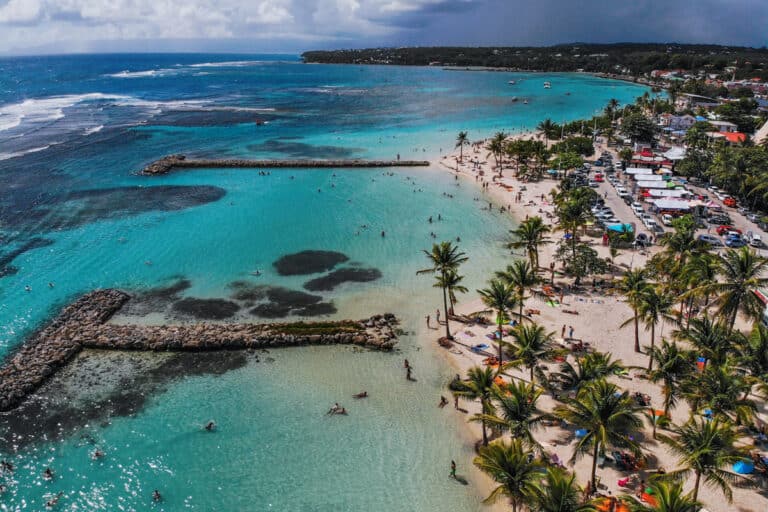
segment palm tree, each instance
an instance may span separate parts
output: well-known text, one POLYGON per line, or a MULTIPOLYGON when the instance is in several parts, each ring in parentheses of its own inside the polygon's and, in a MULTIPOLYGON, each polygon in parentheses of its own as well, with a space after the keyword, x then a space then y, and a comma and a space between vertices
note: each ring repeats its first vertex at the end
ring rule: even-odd
POLYGON ((694 347, 698 355, 705 358, 704 363, 705 367, 711 362, 717 365, 722 364, 725 360, 731 348, 732 342, 726 327, 720 322, 715 322, 708 316, 703 316, 700 318, 696 318, 690 321, 688 328, 673 332, 673 336, 688 343, 694 347))
POLYGON ((538 250, 539 246, 550 242, 546 234, 550 232, 551 228, 545 224, 540 216, 535 216, 527 219, 511 232, 515 240, 509 244, 510 248, 516 249, 521 248, 525 249, 534 271, 539 270, 539 255, 538 250))
POLYGON ((768 278, 763 276, 768 268, 768 259, 757 255, 754 251, 747 247, 743 247, 737 250, 727 250, 724 255, 720 256, 722 281, 705 285, 703 292, 714 292, 717 296, 715 302, 718 306, 718 315, 726 321, 729 329, 733 329, 738 312, 741 312, 750 318, 759 318, 764 308, 763 304, 752 291, 768 286, 768 278))
POLYGON ((502 166, 501 159, 506 147, 506 134, 503 132, 497 132, 494 136, 489 142, 485 148, 488 149, 489 153, 493 155, 496 162, 496 166, 499 170, 499 176, 502 172, 502 166))
POLYGON ((466 131, 460 131, 457 137, 455 147, 460 148, 460 162, 463 162, 463 148, 468 145, 469 145, 468 134, 466 131))
POLYGON ((488 425, 503 432, 509 432, 514 439, 521 439, 528 448, 540 451, 540 446, 531 433, 550 416, 541 412, 537 407, 536 403, 543 391, 531 383, 518 381, 499 387, 495 387, 492 392, 492 399, 495 405, 495 413, 480 415, 476 419, 485 421, 488 425))
POLYGON ((601 378, 581 388, 575 399, 567 398, 565 404, 555 408, 555 414, 577 428, 586 430, 586 434, 578 440, 571 460, 591 451, 592 459, 591 479, 592 489, 596 484, 597 457, 609 447, 626 448, 636 454, 640 453, 639 447, 632 437, 642 426, 640 408, 630 396, 628 391, 620 392, 617 386, 601 378))
POLYGON ((444 277, 441 275, 436 276, 436 283, 432 286, 439 288, 443 288, 447 290, 449 303, 449 313, 453 314, 453 310, 455 305, 458 301, 456 296, 456 292, 461 293, 467 293, 468 289, 460 283, 464 278, 454 270, 448 270, 444 277))
POLYGON ((534 383, 534 369, 542 359, 550 358, 554 352, 554 332, 547 333, 546 329, 542 326, 535 323, 529 324, 525 324, 519 323, 512 331, 512 336, 514 340, 509 346, 512 360, 512 364, 521 364, 528 368, 530 372, 530 382, 534 383))
POLYGON ((522 320, 525 295, 525 291, 530 288, 538 282, 537 276, 534 270, 528 260, 515 260, 512 265, 507 266, 505 271, 496 272, 496 277, 502 280, 514 288, 516 293, 516 299, 519 304, 519 318, 522 320))
POLYGON ((530 509, 540 512, 590 512, 597 509, 592 505, 581 503, 580 496, 582 492, 575 482, 576 476, 560 468, 554 467, 549 467, 543 481, 539 482, 533 497, 533 505, 530 509))
POLYGON ((533 452, 524 449, 522 442, 518 439, 514 439, 509 443, 498 441, 486 447, 481 448, 479 454, 474 460, 475 465, 499 484, 483 502, 488 504, 497 502, 501 498, 507 498, 512 504, 512 512, 517 512, 518 508, 532 500, 537 490, 537 481, 541 476, 541 464, 533 460, 533 452))
POLYGON ((656 383, 662 383, 662 390, 664 397, 664 414, 668 419, 671 408, 676 406, 680 384, 693 370, 693 366, 688 355, 675 343, 662 339, 660 346, 651 349, 651 357, 657 362, 657 367, 649 372, 648 377, 651 382, 656 383))
POLYGON ((692 415, 703 407, 711 410, 713 416, 721 417, 740 422, 748 422, 753 418, 757 408, 755 403, 747 397, 751 387, 750 381, 736 372, 732 365, 728 364, 707 366, 703 372, 691 374, 683 383, 681 387, 682 395, 690 405, 692 415))
POLYGON ((741 458, 734 445, 738 436, 729 422, 715 418, 711 420, 692 418, 682 426, 671 428, 673 436, 660 434, 659 438, 678 458, 681 468, 667 474, 672 477, 685 478, 693 472, 695 479, 692 498, 696 502, 702 478, 707 485, 719 488, 730 502, 732 498, 731 484, 738 476, 723 469, 730 466, 741 458))
MULTIPOLYGON (((455 380, 451 382, 450 388, 453 395, 471 401, 480 400, 481 404, 482 414, 486 415, 490 415, 493 410, 491 400, 492 387, 494 388, 495 371, 489 366, 484 368, 478 367, 472 367, 468 371, 466 380, 455 380)), ((485 420, 481 420, 482 426, 483 445, 488 446, 487 426, 485 420)))
MULTIPOLYGON (((650 353, 652 354, 655 347, 655 333, 656 325, 661 321, 674 319, 669 314, 673 304, 673 300, 670 295, 664 293, 657 287, 650 286, 641 294, 638 306, 638 313, 640 318, 645 325, 651 332, 651 338, 650 353)), ((649 356, 648 372, 652 370, 654 358, 649 356)))
POLYGON ((548 147, 549 138, 555 138, 556 134, 559 129, 558 125, 549 118, 546 118, 541 122, 537 125, 537 129, 543 133, 545 137, 545 143, 548 147), (550 135, 554 135, 554 137, 550 137, 550 135))
POLYGON ((447 276, 450 271, 456 272, 461 264, 468 260, 464 253, 459 251, 458 246, 453 246, 450 241, 444 241, 438 244, 433 244, 431 251, 423 251, 432 265, 430 268, 419 270, 416 274, 423 274, 425 273, 436 274, 443 292, 443 298, 445 318, 446 334, 446 338, 453 339, 449 329, 448 313, 447 292, 445 285, 448 281, 447 276))
POLYGON ((768 328, 757 322, 751 331, 750 335, 741 339, 739 345, 739 352, 737 358, 739 366, 749 371, 752 383, 756 383, 763 388, 763 391, 768 391, 768 328))
POLYGON ((682 482, 664 480, 656 480, 648 485, 653 491, 653 496, 656 502, 653 506, 644 504, 633 499, 627 499, 626 502, 632 512, 698 512, 702 505, 692 497, 690 493, 684 494, 682 482))
POLYGON ((623 371, 624 367, 621 360, 612 360, 611 355, 599 352, 591 352, 577 359, 574 365, 567 361, 561 363, 559 372, 553 376, 561 383, 563 389, 570 390, 577 390, 587 383, 615 375, 623 371))
POLYGON ((489 282, 489 287, 484 289, 477 290, 484 305, 496 312, 496 321, 497 325, 499 370, 501 370, 503 358, 502 348, 503 338, 503 326, 508 317, 506 313, 516 306, 516 302, 514 289, 508 284, 498 279, 494 279, 489 282))
POLYGON ((637 354, 641 352, 639 340, 639 319, 640 321, 639 309, 643 295, 650 286, 645 277, 645 271, 642 269, 628 270, 624 275, 619 285, 619 290, 627 297, 627 301, 632 308, 634 314, 632 318, 634 325, 635 342, 634 349, 637 354))

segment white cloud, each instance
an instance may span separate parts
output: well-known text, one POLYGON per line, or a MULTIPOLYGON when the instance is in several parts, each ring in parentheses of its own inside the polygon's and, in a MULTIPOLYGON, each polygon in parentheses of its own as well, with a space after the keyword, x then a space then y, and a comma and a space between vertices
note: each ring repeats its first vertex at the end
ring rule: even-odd
POLYGON ((11 0, 5 5, 0 8, 0 23, 29 23, 37 20, 40 16, 41 6, 39 0, 11 0))
POLYGON ((294 17, 289 10, 289 6, 284 5, 279 2, 271 0, 266 0, 257 4, 254 14, 246 18, 246 23, 253 24, 271 24, 284 23, 293 21, 294 17))

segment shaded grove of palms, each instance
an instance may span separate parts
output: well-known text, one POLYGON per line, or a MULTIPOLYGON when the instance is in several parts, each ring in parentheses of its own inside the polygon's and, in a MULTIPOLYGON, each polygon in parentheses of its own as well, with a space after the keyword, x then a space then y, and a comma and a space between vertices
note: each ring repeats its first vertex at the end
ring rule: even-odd
MULTIPOLYGON (((702 485, 718 489, 730 502, 734 485, 749 485, 752 479, 731 472, 732 465, 749 454, 743 440, 756 425, 757 403, 768 395, 768 330, 758 321, 764 307, 752 291, 768 285, 768 261, 747 247, 715 253, 695 239, 693 224, 688 217, 675 221, 674 230, 659 241, 663 248, 642 267, 627 271, 613 280, 613 290, 623 295, 632 313, 620 321, 627 331, 626 341, 647 357, 647 364, 632 369, 661 388, 663 402, 643 406, 612 380, 627 373, 628 367, 608 354, 591 352, 570 358, 556 342, 556 335, 526 316, 524 306, 533 288, 554 280, 554 271, 539 265, 539 248, 550 241, 550 228, 539 216, 526 219, 513 231, 510 246, 518 255, 506 269, 496 272, 477 293, 486 309, 472 316, 485 317, 495 326, 493 353, 497 364, 471 368, 464 377, 453 379, 448 388, 460 400, 480 403, 480 411, 469 419, 480 424, 482 435, 474 463, 497 484, 486 502, 506 501, 513 510, 591 511, 606 502, 585 491, 595 489, 599 479, 598 461, 615 450, 631 453, 639 459, 652 461, 648 433, 677 459, 677 466, 651 478, 647 486, 656 498, 654 507, 630 495, 617 497, 632 510, 695 511, 701 507, 699 496, 702 485), (592 461, 589 475, 576 475, 552 462, 551 454, 536 440, 536 433, 544 424, 584 434, 575 442, 569 464, 584 456, 592 461), (546 393, 553 394, 559 405, 546 412, 538 407, 539 398, 546 393), (543 369, 542 363, 554 364, 555 370, 543 369)), ((442 242, 425 252, 442 294, 445 319, 468 321, 448 310, 467 289, 461 285, 460 267, 469 258, 452 242, 442 242)), ((570 203, 570 210, 583 209, 581 214, 559 214, 559 228, 573 235, 563 243, 564 259, 578 254, 583 224, 589 220, 587 192, 562 187, 552 193, 556 207, 570 203)), ((452 337, 447 321, 444 336, 452 337)))

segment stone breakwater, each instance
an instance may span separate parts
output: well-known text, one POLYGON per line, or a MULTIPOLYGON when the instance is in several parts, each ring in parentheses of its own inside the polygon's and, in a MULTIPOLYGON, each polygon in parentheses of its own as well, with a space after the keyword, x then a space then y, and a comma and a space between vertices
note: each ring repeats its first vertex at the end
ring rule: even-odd
POLYGON ((108 289, 91 292, 63 309, 49 324, 34 334, 0 369, 0 411, 7 411, 16 407, 84 348, 120 350, 167 351, 201 351, 266 348, 310 345, 352 344, 373 349, 388 351, 395 347, 397 336, 394 329, 398 322, 393 314, 375 315, 366 320, 313 323, 230 324, 210 324, 147 326, 110 324, 106 323, 131 297, 118 290, 108 289))
POLYGON ((164 175, 176 168, 310 168, 371 168, 394 167, 409 167, 430 166, 430 161, 400 160, 368 160, 356 159, 334 160, 262 160, 240 159, 189 159, 184 155, 169 155, 149 164, 138 173, 149 176, 164 175))

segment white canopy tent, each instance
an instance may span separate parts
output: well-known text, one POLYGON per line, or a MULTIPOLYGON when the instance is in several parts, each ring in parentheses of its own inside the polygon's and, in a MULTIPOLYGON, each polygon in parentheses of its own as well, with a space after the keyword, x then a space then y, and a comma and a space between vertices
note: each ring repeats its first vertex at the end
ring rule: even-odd
POLYGON ((648 191, 652 197, 673 198, 683 198, 691 196, 690 192, 686 190, 676 189, 652 189, 648 191))
POLYGON ((652 175, 654 171, 650 168, 627 168, 624 172, 626 173, 624 174, 635 175, 652 175))
POLYGON ((686 151, 683 147, 675 146, 668 151, 663 154, 664 157, 670 160, 674 161, 678 161, 684 159, 686 151))
POLYGON ((667 189, 667 182, 662 180, 657 181, 638 181, 636 185, 640 188, 649 189, 667 189))
POLYGON ((650 202, 660 210, 690 210, 691 206, 689 201, 685 200, 671 199, 656 199, 650 202))

